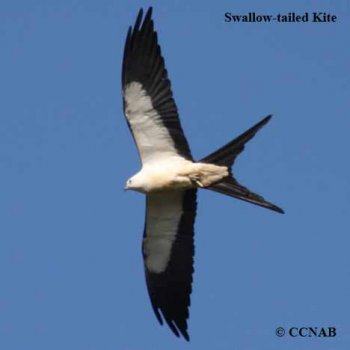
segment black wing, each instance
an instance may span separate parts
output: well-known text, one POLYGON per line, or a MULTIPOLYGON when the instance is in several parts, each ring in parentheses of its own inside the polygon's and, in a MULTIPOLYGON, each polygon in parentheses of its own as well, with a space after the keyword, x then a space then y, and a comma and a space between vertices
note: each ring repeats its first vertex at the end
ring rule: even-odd
POLYGON ((187 320, 189 316, 190 296, 192 289, 193 262, 194 256, 194 225, 196 213, 196 190, 188 190, 186 191, 173 191, 147 195, 147 208, 145 229, 143 243, 143 253, 147 286, 154 312, 159 322, 163 325, 163 318, 177 337, 181 335, 188 341, 187 320))
POLYGON ((175 102, 172 94, 170 82, 161 52, 152 18, 152 10, 150 6, 144 18, 142 8, 139 12, 133 30, 130 26, 126 39, 122 71, 122 83, 124 102, 124 112, 133 135, 143 164, 154 159, 158 160, 175 155, 192 160, 191 152, 181 126, 175 102))

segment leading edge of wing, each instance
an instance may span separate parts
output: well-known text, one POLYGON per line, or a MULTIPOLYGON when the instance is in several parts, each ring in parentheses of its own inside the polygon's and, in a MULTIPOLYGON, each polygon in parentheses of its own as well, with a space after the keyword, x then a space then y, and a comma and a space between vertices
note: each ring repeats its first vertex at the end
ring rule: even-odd
POLYGON ((189 190, 155 194, 147 196, 147 207, 146 220, 142 252, 144 258, 146 281, 151 303, 156 316, 161 325, 164 319, 171 330, 178 338, 181 334, 188 342, 187 320, 189 317, 190 295, 192 291, 194 252, 194 225, 197 205, 196 198, 196 190, 189 190))
MULTIPOLYGON (((125 44, 122 71, 122 85, 124 97, 124 109, 129 126, 132 132, 138 147, 140 148, 135 131, 146 133, 150 131, 142 129, 143 125, 137 124, 128 118, 126 111, 126 94, 133 83, 140 84, 142 94, 138 92, 137 101, 131 101, 139 110, 143 108, 142 103, 146 102, 143 97, 150 99, 151 105, 154 111, 150 110, 150 106, 144 111, 149 120, 145 122, 154 122, 152 126, 161 126, 166 129, 178 154, 187 159, 192 160, 191 152, 180 122, 176 105, 172 94, 171 85, 158 42, 157 33, 154 29, 154 23, 152 19, 152 7, 150 7, 144 17, 142 8, 138 14, 134 26, 129 28, 125 44)), ((154 138, 154 130, 152 130, 151 138, 154 138)), ((128 98, 129 104, 132 99, 128 98)))

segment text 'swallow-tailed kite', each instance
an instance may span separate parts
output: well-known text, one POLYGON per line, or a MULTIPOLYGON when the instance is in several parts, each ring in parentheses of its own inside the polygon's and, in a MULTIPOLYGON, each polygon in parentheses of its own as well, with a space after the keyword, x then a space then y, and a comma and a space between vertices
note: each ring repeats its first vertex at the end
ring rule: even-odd
POLYGON ((146 280, 152 306, 158 320, 162 325, 164 320, 176 336, 182 335, 188 341, 187 320, 189 316, 189 309, 193 269, 194 247, 194 225, 197 205, 196 198, 197 189, 202 188, 218 192, 282 213, 282 209, 273 204, 239 184, 233 174, 231 168, 236 158, 243 150, 247 142, 270 120, 271 116, 266 117, 241 135, 218 150, 199 161, 194 161, 179 119, 176 105, 172 94, 170 82, 161 52, 152 18, 152 8, 149 8, 145 17, 140 9, 134 27, 129 29, 125 45, 122 72, 122 84, 124 111, 128 125, 133 135, 142 163, 142 169, 127 181, 125 188, 141 192, 146 195, 146 219, 142 247, 146 280))

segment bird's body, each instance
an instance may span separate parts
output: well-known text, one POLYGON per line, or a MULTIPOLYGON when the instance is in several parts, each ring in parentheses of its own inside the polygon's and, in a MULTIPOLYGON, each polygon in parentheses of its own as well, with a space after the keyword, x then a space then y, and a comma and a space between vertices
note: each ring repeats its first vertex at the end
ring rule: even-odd
POLYGON ((122 73, 122 83, 124 110, 128 125, 134 138, 142 164, 141 170, 127 181, 125 188, 146 194, 146 220, 142 244, 146 280, 152 306, 158 320, 162 325, 164 320, 176 336, 182 335, 188 341, 187 320, 189 316, 190 296, 192 289, 194 250, 194 225, 197 207, 197 189, 201 188, 210 190, 243 200, 275 211, 283 213, 283 210, 238 183, 231 169, 237 156, 244 150, 246 144, 270 120, 271 116, 266 117, 238 137, 199 161, 194 161, 180 122, 170 83, 152 18, 152 7, 144 17, 141 9, 138 15, 134 27, 129 29, 125 43, 122 73))
POLYGON ((126 189, 131 189, 148 194, 153 192, 190 189, 201 187, 207 187, 221 180, 229 175, 229 169, 225 166, 220 166, 213 164, 209 164, 198 162, 193 162, 180 157, 173 156, 166 160, 160 161, 153 164, 147 164, 127 182, 126 189))

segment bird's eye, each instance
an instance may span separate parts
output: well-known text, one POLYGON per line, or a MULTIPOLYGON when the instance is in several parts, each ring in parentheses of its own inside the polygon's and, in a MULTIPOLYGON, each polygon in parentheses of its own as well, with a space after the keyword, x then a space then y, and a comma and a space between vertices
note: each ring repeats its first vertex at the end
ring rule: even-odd
POLYGON ((132 181, 130 178, 127 182, 128 186, 129 185, 133 182, 132 181))

